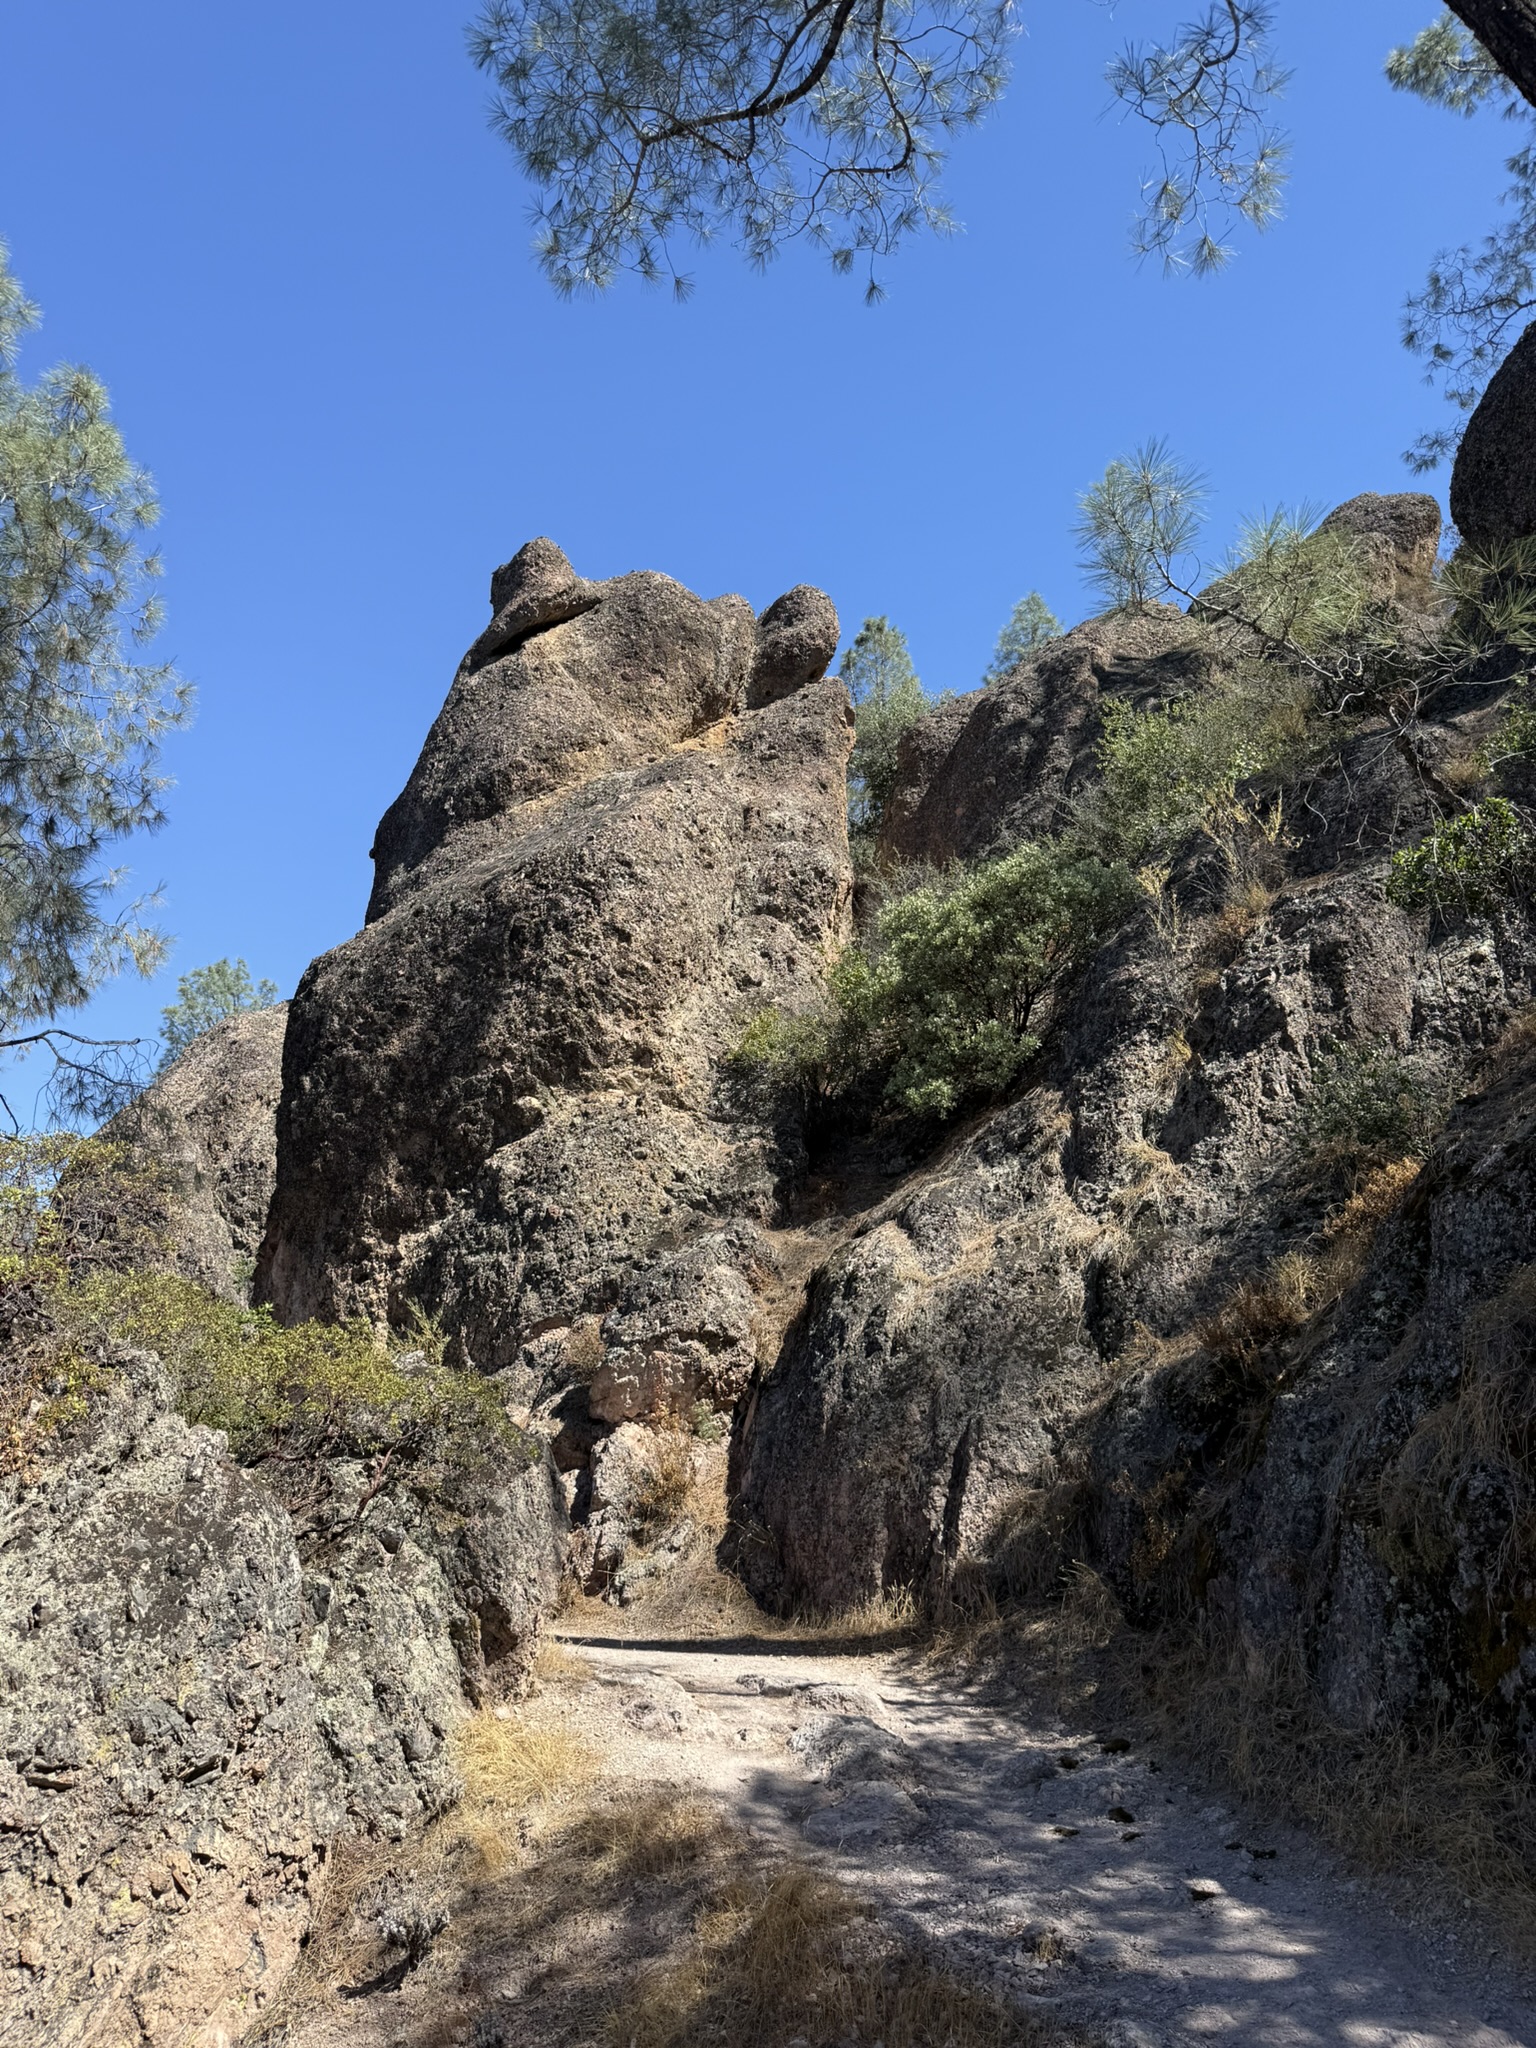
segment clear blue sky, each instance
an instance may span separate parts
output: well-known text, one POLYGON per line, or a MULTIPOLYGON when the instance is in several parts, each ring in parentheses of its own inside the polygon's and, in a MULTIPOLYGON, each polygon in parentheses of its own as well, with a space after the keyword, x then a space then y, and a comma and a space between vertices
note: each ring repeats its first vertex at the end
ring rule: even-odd
POLYGON ((1165 31, 1193 0, 1025 0, 1013 89, 983 129, 957 143, 947 186, 964 233, 912 243, 885 266, 889 301, 872 310, 812 252, 791 253, 760 277, 723 244, 697 260, 690 303, 628 283, 598 302, 557 302, 528 256, 527 194, 484 118, 486 88, 462 52, 470 0, 268 0, 256 9, 167 0, 0 0, 0 231, 46 322, 23 367, 77 358, 105 377, 131 448, 161 489, 169 652, 200 687, 197 724, 169 748, 171 824, 129 856, 140 882, 163 882, 177 950, 156 984, 118 983, 84 1015, 99 1030, 154 1030, 177 973, 229 953, 290 990, 307 961, 360 923, 374 822, 401 786, 464 648, 486 622, 489 571, 533 534, 551 534, 588 577, 656 567, 709 595, 740 590, 758 607, 802 579, 832 592, 848 634, 872 611, 905 627, 927 687, 972 688, 1013 600, 1033 585, 1068 619, 1086 612, 1070 531, 1076 495, 1114 455, 1157 433, 1210 475, 1214 548, 1256 507, 1409 487, 1399 452, 1440 410, 1396 340, 1400 306, 1436 249, 1490 226, 1510 132, 1485 118, 1467 124, 1389 92, 1383 54, 1430 18, 1433 0, 1279 0, 1280 47, 1296 72, 1284 115, 1296 147, 1286 220, 1216 281, 1170 283, 1125 253, 1146 133, 1107 110, 1103 64, 1126 37, 1165 31))

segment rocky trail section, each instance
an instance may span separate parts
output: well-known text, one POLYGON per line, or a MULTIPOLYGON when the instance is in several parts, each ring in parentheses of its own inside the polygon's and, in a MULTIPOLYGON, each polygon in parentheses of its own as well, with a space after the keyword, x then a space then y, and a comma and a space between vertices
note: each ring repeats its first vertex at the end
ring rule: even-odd
POLYGON ((992 1983, 1024 2004, 1129 2048, 1232 2042, 1258 2048, 1528 2048, 1536 2043, 1536 1998, 1480 1954, 1474 1934, 1416 1931, 1298 1832, 1259 1825, 1116 1734, 996 1712, 906 1655, 830 1656, 797 1644, 597 1640, 569 1644, 591 1668, 599 1711, 655 1731, 625 1768, 710 1792, 776 1851, 822 1862, 905 1932, 940 1946, 952 1968, 992 1983))

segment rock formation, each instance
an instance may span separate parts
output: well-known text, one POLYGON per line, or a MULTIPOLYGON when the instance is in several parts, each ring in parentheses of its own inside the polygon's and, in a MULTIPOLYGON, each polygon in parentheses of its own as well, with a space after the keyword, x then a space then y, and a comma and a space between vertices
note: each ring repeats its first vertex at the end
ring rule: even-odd
MULTIPOLYGON (((1401 737, 1367 727, 1308 786, 1269 903, 1161 931, 1150 916, 1092 963, 1020 1099, 979 1116, 855 1223, 849 1243, 815 1276, 780 1357, 754 1383, 733 1442, 734 1560, 754 1592, 780 1607, 839 1607, 905 1585, 943 1596, 979 1572, 1006 1587, 1079 1556, 1106 1573, 1128 1612, 1146 1621, 1209 1605, 1265 1657, 1302 1648, 1335 1711, 1360 1725, 1456 1692, 1530 1721, 1535 1658, 1507 1543, 1513 1451, 1447 1454, 1477 1434, 1457 1413, 1459 1346, 1470 1303, 1497 1301, 1519 1331, 1528 1328, 1523 1077, 1469 1100, 1423 1173, 1399 1165, 1379 1201, 1414 1185, 1360 1277, 1321 1322, 1274 1308, 1281 1289, 1339 1253, 1349 1214, 1340 1189, 1304 1167, 1307 1120, 1320 1076, 1351 1049, 1402 1061, 1429 1094, 1463 1091, 1533 991, 1535 949, 1524 919, 1434 921, 1384 903, 1385 853, 1438 815, 1433 762, 1467 750, 1491 714, 1481 698, 1401 737)), ((905 742, 885 842, 899 856, 939 861, 990 852, 1061 823, 1091 771, 1099 707, 1110 691, 1150 704, 1198 681, 1210 649, 1177 614, 1083 628, 1033 655, 998 685, 936 709, 905 742)), ((1334 522, 1377 539, 1382 593, 1409 602, 1425 590, 1436 539, 1420 498, 1352 500, 1334 522)))
POLYGON ((300 1566, 287 1514, 229 1458, 220 1438, 177 1417, 156 1361, 122 1357, 85 1423, 28 1486, 6 1483, 0 1593, 6 1633, 0 1727, 13 1774, 2 1788, 4 1974, 0 2042, 135 2040, 160 2045, 218 2036, 258 2015, 294 1960, 308 1923, 308 1878, 323 1846, 321 1754, 313 1719, 314 1686, 303 1655, 300 1566))
POLYGON ((1498 549, 1536 534, 1536 466, 1532 459, 1532 435, 1536 412, 1536 325, 1528 326, 1492 378, 1468 421, 1454 462, 1450 488, 1450 515, 1464 542, 1482 551, 1498 549))
POLYGON ((845 827, 846 694, 824 671, 838 640, 836 614, 820 592, 793 590, 757 620, 739 597, 706 602, 654 573, 584 583, 549 541, 533 542, 495 576, 493 624, 466 656, 406 788, 380 823, 370 916, 361 933, 309 968, 292 1003, 285 1053, 276 1190, 258 1283, 283 1317, 356 1315, 403 1321, 411 1303, 440 1318, 464 1356, 491 1372, 517 1364, 529 1341, 613 1314, 614 1363, 598 1382, 604 1416, 733 1401, 751 1366, 748 1298, 757 1230, 770 1220, 798 1154, 795 1130, 751 1115, 735 1103, 723 1062, 754 1007, 811 1001, 846 919, 851 887, 845 827), (725 1224, 733 1233, 705 1255, 697 1240, 725 1224))
POLYGON ((102 1136, 129 1146, 163 1170, 168 1188, 163 1227, 178 1270, 227 1299, 245 1299, 264 1232, 275 1178, 277 1108, 287 1004, 242 1012, 221 1021, 194 1041, 136 1100, 105 1127, 102 1136))

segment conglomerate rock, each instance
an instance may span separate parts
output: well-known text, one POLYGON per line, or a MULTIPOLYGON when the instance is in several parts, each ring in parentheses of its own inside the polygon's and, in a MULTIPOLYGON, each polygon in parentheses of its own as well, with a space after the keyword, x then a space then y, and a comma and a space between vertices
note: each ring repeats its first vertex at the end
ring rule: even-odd
POLYGON ((0 1926, 4 1931, 0 2042, 22 2045, 128 2040, 171 2046, 250 2024, 284 1977, 308 1925, 308 1879, 322 1848, 313 1683, 301 1657, 300 1567, 287 1514, 230 1460, 220 1437, 177 1417, 157 1361, 138 1353, 115 1362, 81 1425, 30 1474, 0 1482, 0 1606, 5 1632, 0 1710, 6 1768, 0 1780, 0 1926))
MULTIPOLYGON (((369 923, 306 972, 291 1008, 278 1127, 278 1181, 257 1284, 281 1314, 405 1319, 411 1302, 438 1316, 467 1356, 487 1371, 514 1365, 529 1338, 615 1308, 647 1273, 668 1273, 702 1231, 770 1219, 798 1156, 796 1131, 738 1108, 722 1065, 754 1008, 813 1001, 850 902, 843 770, 850 739, 844 687, 821 673, 836 644, 836 614, 820 592, 792 591, 757 622, 739 597, 705 602, 658 574, 580 584, 551 543, 536 542, 496 577, 493 599, 509 629, 467 656, 406 788, 380 825, 369 923)), ((697 1372, 652 1374, 655 1399, 668 1407, 732 1398, 740 1377, 710 1375, 700 1354, 697 1372)))
POLYGON ((223 1020, 193 1041, 102 1133, 161 1169, 167 1187, 163 1225, 176 1269, 226 1299, 245 1300, 264 1230, 276 1175, 276 1116, 287 1005, 244 1011, 223 1020))

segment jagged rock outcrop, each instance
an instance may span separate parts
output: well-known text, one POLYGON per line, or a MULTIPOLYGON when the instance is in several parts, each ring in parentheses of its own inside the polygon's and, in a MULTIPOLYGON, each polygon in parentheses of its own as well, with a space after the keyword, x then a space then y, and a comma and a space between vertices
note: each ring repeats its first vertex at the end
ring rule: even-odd
MULTIPOLYGON (((1498 1295, 1531 1256, 1515 1225, 1524 1158, 1494 1146, 1494 1112, 1479 1111, 1484 1182, 1506 1176, 1511 1221, 1483 1228, 1462 1195, 1431 1198, 1433 1163, 1354 1290, 1303 1356, 1289 1340, 1317 1326, 1296 1313, 1256 1339, 1202 1339, 1249 1283, 1299 1286, 1341 1249, 1343 1188, 1309 1163, 1308 1120, 1321 1076, 1350 1048, 1402 1061, 1427 1096, 1457 1093, 1533 994, 1533 943, 1524 919, 1433 921, 1385 902, 1386 849, 1431 824, 1440 809, 1435 763, 1468 751, 1487 705, 1398 733, 1366 728, 1314 772, 1266 896, 1251 891, 1226 909, 1192 869, 1192 914, 1172 925, 1149 914, 1096 959, 1056 1019, 1052 1042, 1019 1100, 977 1117, 933 1161, 856 1219, 850 1241, 817 1277, 779 1359, 760 1374, 741 1411, 732 1466, 737 1567, 759 1595, 781 1606, 838 1607, 902 1585, 940 1593, 979 1568, 1028 1578, 1030 1530, 1053 1546, 1047 1576, 1074 1553, 1102 1569, 1138 1620, 1224 1601, 1256 1652, 1302 1647, 1337 1711, 1367 1722, 1446 1683, 1447 1616, 1463 1614, 1453 1660, 1465 1671, 1478 1627, 1505 1694, 1529 1686, 1530 1615, 1510 1582, 1494 1598, 1471 1541, 1447 1533, 1469 1479, 1443 1482, 1422 1594, 1395 1589, 1407 1535, 1376 1530, 1402 1460, 1430 1458, 1422 1432, 1453 1429, 1444 1411, 1467 1286, 1450 1280, 1458 1260, 1485 1267, 1475 1298, 1498 1295), (1433 1365, 1415 1365, 1399 1346, 1405 1323, 1439 1289, 1433 1365), (1417 1244, 1418 1277, 1404 1277, 1394 1231, 1417 1244), (1264 1365, 1232 1364, 1249 1341, 1264 1365)), ((998 848, 1057 819, 1083 767, 1105 678, 1075 635, 1048 651, 1067 702, 1021 739, 985 800, 943 780, 953 762, 989 759, 1004 720, 995 689, 938 709, 908 745, 904 854, 938 860, 998 848)), ((1422 502, 1356 501, 1342 510, 1392 543, 1394 593, 1411 603, 1432 546, 1422 502)), ((1113 688, 1152 702, 1180 672, 1179 625, 1154 614, 1158 643, 1117 667, 1113 688)), ((999 688, 1027 713, 1047 671, 1038 655, 999 688)), ((1505 1475, 1474 1486, 1487 1551, 1505 1475)))
POLYGON ((1137 612, 1093 620, 1042 646, 997 683, 937 706, 901 739, 895 783, 882 818, 880 853, 895 861, 934 863, 987 858, 1022 839, 1060 830, 1070 819, 1070 802, 1090 780, 1102 696, 1128 696, 1139 705, 1192 688, 1212 673, 1213 655, 1175 606, 1146 606, 1137 612))
POLYGON ((1453 467, 1449 494, 1451 517, 1464 542, 1481 551, 1495 550, 1536 534, 1536 365, 1536 325, 1528 325, 1492 378, 1466 425, 1453 467))
POLYGON ((265 1230, 276 1170, 276 1120, 287 1004, 241 1012, 224 1020, 196 1039, 137 1099, 102 1129, 104 1138, 128 1145, 138 1156, 161 1170, 167 1188, 162 1226, 176 1269, 227 1299, 245 1299, 265 1230))
POLYGON ((0 1715, 6 1766, 0 1777, 0 1920, 4 1933, 0 2041, 22 2045, 127 2040, 163 2045, 228 2037, 258 2016, 295 1958, 308 1922, 308 1882, 324 1838, 316 1807, 322 1775, 311 1678, 301 1655, 300 1567, 287 1514, 230 1459, 219 1436, 178 1418, 157 1361, 133 1354, 116 1362, 84 1421, 30 1478, 0 1481, 0 1609, 5 1629, 0 1715))
POLYGON ((296 1958, 308 1921, 308 1881, 337 1834, 352 1829, 397 1840, 459 1796, 451 1736, 474 1706, 518 1692, 565 1577, 568 1527, 546 1447, 514 1432, 430 1476, 342 1458, 282 1468, 279 1487, 232 1460, 222 1433, 188 1425, 174 1410, 171 1382, 150 1354, 106 1358, 91 1380, 82 1419, 65 1419, 28 1468, 0 1481, 0 1610, 7 1632, 0 1703, 0 1924, 5 1930, 0 2042, 136 2040, 178 2048, 187 2040, 231 2038, 260 2014, 296 1958))
MULTIPOLYGON (((836 647, 836 615, 820 592, 796 589, 756 620, 739 597, 705 602, 658 574, 585 584, 545 541, 533 543, 493 579, 494 623, 466 657, 408 784, 379 827, 370 918, 359 935, 309 968, 291 1005, 278 1127, 278 1181, 257 1284, 283 1315, 403 1317, 411 1301, 439 1316, 465 1354, 488 1371, 514 1365, 529 1339, 609 1311, 664 1276, 702 1231, 769 1220, 797 1156, 795 1132, 736 1106, 721 1062, 756 1006, 812 1000, 850 901, 843 774, 849 735, 845 690, 822 672, 836 647)), ((699 1369, 651 1374, 656 1400, 730 1399, 735 1381, 699 1369)), ((740 1303, 694 1332, 708 1352, 739 1343, 740 1303)), ((629 1356, 657 1352, 666 1317, 652 1300, 647 1335, 614 1334, 629 1356)))
POLYGON ((1367 1261, 1333 1308, 1294 1343, 1274 1342, 1240 1362, 1199 1349, 1135 1371, 1115 1394, 1095 1435, 1082 1543, 1135 1617, 1150 1621, 1202 1607, 1234 1635, 1256 1665, 1302 1656, 1327 1706, 1344 1724, 1370 1729, 1453 1711, 1499 1722, 1536 1756, 1536 1499, 1529 1454, 1536 1409, 1529 1368, 1536 1325, 1536 1063, 1528 1030, 1518 1021, 1480 1069, 1442 1137, 1376 1235, 1367 1261))

